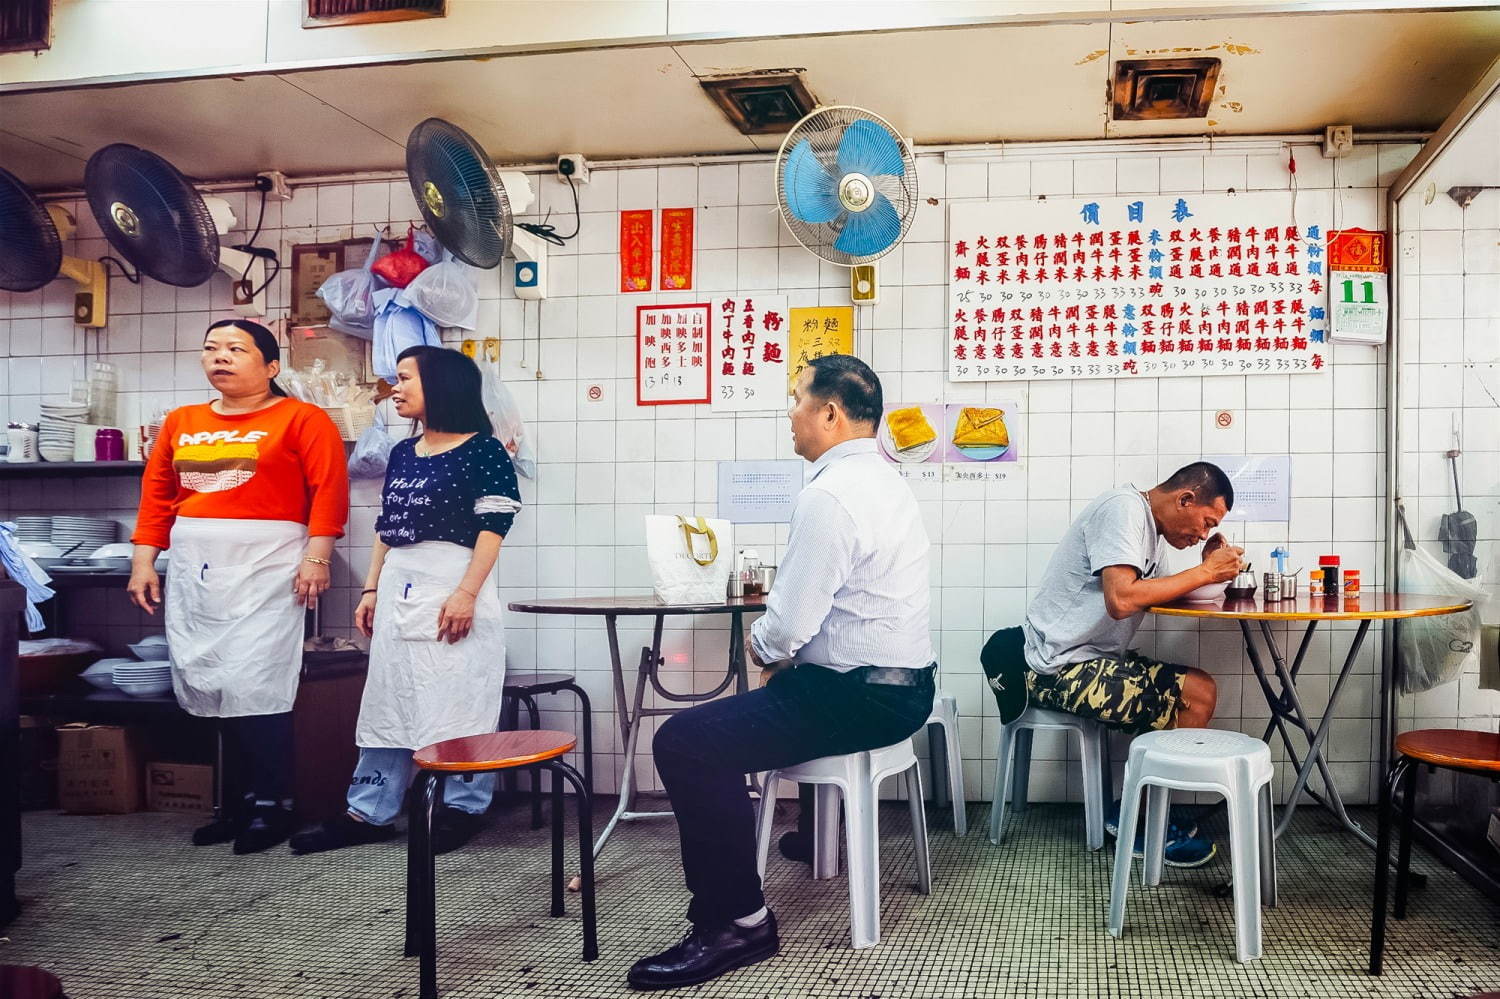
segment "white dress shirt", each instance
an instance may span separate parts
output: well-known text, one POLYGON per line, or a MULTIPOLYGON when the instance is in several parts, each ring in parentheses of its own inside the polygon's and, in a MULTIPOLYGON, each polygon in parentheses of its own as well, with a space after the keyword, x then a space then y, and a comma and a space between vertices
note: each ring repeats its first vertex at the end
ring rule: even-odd
POLYGON ((859 438, 836 445, 814 462, 811 478, 797 498, 792 515, 789 540, 763 615, 750 629, 753 649, 766 664, 789 659, 845 671, 862 666, 922 668, 934 662, 929 630, 929 542, 918 506, 905 480, 878 454, 874 438, 859 438))

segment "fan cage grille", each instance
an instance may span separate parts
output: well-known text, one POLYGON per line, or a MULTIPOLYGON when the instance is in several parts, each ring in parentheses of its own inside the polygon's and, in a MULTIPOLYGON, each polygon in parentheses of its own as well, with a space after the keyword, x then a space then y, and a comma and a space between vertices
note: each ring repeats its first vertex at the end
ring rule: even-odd
POLYGON ((419 124, 408 138, 406 158, 409 182, 421 214, 441 244, 463 262, 482 269, 497 267, 511 243, 513 231, 512 209, 506 192, 488 155, 470 134, 444 119, 431 118, 419 124), (430 183, 436 188, 442 199, 442 215, 436 214, 427 203, 425 188, 430 183))
POLYGON ((918 195, 915 160, 907 143, 887 121, 875 113, 854 106, 831 106, 814 111, 796 124, 784 139, 776 161, 776 192, 783 219, 788 229, 802 246, 822 259, 843 266, 852 266, 874 262, 892 251, 907 234, 914 220, 918 195), (783 172, 789 151, 804 139, 823 168, 836 178, 841 172, 837 164, 838 149, 844 132, 849 126, 860 120, 873 122, 894 137, 901 151, 903 170, 901 176, 885 175, 876 179, 876 188, 890 200, 900 219, 900 233, 890 245, 878 253, 861 255, 846 253, 833 247, 844 229, 837 219, 830 223, 810 223, 797 218, 788 211, 783 185, 783 172))

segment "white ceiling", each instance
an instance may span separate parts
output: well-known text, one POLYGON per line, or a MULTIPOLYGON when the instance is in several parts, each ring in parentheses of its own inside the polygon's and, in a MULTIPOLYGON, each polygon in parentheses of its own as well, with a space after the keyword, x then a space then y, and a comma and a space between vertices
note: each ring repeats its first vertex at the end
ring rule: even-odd
POLYGON ((1304 13, 1209 20, 990 26, 643 46, 291 72, 273 75, 139 83, 0 95, 0 164, 40 189, 78 186, 90 151, 121 140, 154 149, 200 180, 243 179, 268 168, 296 175, 402 167, 404 138, 412 126, 430 114, 450 118, 476 135, 500 163, 535 163, 577 150, 594 159, 774 151, 780 136, 744 137, 725 120, 702 92, 695 78, 743 69, 802 68, 812 92, 824 103, 855 103, 879 112, 920 145, 1137 136, 1307 133, 1333 123, 1351 123, 1360 131, 1435 129, 1500 51, 1500 9, 1393 13, 1304 13), (1113 123, 1108 120, 1108 82, 1115 59, 1200 55, 1221 57, 1220 92, 1206 121, 1113 123))

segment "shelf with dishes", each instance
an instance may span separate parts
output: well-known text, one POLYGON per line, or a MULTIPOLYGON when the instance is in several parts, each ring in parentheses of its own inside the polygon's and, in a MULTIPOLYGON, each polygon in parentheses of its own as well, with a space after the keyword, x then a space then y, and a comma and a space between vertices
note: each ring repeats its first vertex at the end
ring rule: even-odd
POLYGON ((114 476, 140 476, 145 468, 145 461, 57 461, 11 462, 0 461, 0 480, 13 479, 68 478, 114 476))

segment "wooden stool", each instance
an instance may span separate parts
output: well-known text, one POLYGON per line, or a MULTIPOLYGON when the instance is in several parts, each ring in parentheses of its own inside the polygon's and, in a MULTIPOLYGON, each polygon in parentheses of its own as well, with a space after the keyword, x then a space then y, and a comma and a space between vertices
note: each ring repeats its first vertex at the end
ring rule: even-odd
MULTIPOLYGON (((578 699, 582 715, 583 772, 585 784, 593 791, 591 702, 587 694, 577 683, 574 675, 562 673, 522 673, 507 676, 503 686, 503 697, 511 700, 513 704, 525 704, 532 730, 540 729, 540 720, 536 697, 568 690, 578 699)), ((542 824, 542 798, 540 776, 540 768, 531 768, 532 786, 532 829, 540 828, 542 824)), ((519 724, 512 707, 512 715, 501 728, 518 730, 519 724)))
POLYGON ((1399 786, 1402 799, 1402 809, 1395 904, 1395 917, 1405 919, 1412 829, 1418 773, 1422 764, 1500 780, 1500 734, 1450 729, 1429 729, 1409 732, 1397 736, 1395 744, 1397 759, 1381 789, 1377 847, 1374 911, 1372 921, 1369 970, 1370 975, 1381 975, 1386 915, 1390 829, 1394 796, 1399 786))
POLYGON ((598 957, 595 916, 590 792, 577 772, 560 758, 576 746, 576 738, 569 733, 542 730, 492 733, 447 740, 416 750, 412 757, 419 768, 420 793, 413 795, 409 819, 405 955, 420 955, 420 999, 437 999, 436 966, 435 857, 432 848, 432 819, 446 775, 490 772, 534 765, 552 771, 552 851, 551 916, 564 915, 563 864, 563 779, 573 784, 577 797, 579 827, 584 961, 598 957))

